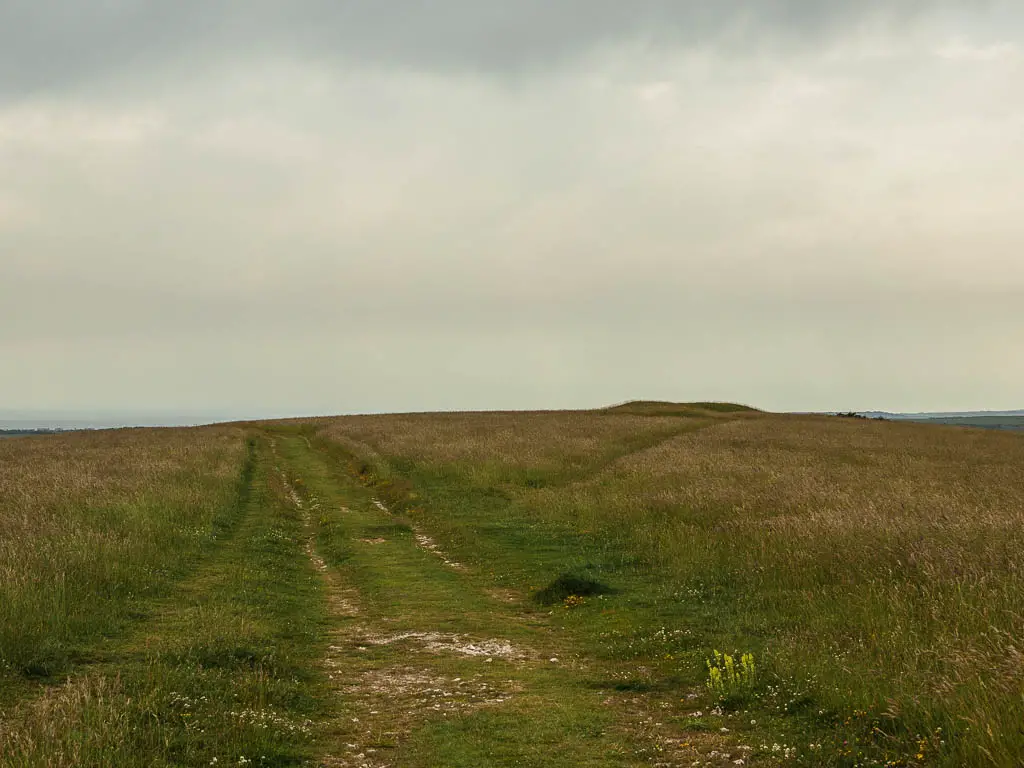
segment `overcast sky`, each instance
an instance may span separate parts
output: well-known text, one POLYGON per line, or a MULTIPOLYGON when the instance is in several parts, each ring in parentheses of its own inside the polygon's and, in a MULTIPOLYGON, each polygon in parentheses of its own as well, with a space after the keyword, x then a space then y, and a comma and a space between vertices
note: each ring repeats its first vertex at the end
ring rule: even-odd
POLYGON ((200 411, 229 415, 488 408, 589 407, 635 398, 736 400, 775 410, 857 409, 936 410, 1024 407, 1024 9, 1020 1, 698 0, 280 0, 0 0, 0 409, 200 411))

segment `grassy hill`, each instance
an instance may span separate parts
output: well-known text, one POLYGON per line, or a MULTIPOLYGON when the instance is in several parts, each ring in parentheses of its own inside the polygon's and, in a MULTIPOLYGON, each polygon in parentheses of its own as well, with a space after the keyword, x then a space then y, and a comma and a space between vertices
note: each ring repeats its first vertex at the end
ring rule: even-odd
POLYGON ((646 414, 672 416, 695 416, 713 414, 761 413, 756 409, 745 405, 723 402, 709 402, 679 403, 660 401, 644 401, 631 401, 610 407, 604 410, 613 413, 646 414))
POLYGON ((634 766, 638 765, 1017 766, 1024 751, 1024 647, 1022 438, 1020 434, 898 422, 770 414, 731 404, 635 402, 591 412, 413 414, 339 417, 186 429, 65 434, 0 442, 0 765, 634 766))

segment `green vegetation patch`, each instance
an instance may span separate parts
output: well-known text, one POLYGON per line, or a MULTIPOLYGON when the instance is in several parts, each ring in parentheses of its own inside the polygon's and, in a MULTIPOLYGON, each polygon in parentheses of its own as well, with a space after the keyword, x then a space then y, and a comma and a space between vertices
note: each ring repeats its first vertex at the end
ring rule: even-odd
POLYGON ((632 401, 604 409, 604 413, 624 413, 642 415, 694 417, 704 416, 709 412, 717 414, 760 413, 758 409, 740 404, 724 402, 705 402, 679 403, 664 401, 632 401))

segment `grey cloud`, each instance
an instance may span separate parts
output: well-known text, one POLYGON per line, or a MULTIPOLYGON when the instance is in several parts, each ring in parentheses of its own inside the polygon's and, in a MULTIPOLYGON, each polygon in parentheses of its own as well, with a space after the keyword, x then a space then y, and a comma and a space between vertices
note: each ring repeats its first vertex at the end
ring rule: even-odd
POLYGON ((350 65, 495 72, 541 69, 609 43, 633 41, 655 46, 729 39, 746 47, 759 41, 812 39, 861 22, 899 23, 943 8, 978 7, 967 0, 917 0, 893 3, 888 0, 715 0, 558 0, 519 0, 500 4, 475 0, 389 0, 270 2, 266 0, 110 0, 101 4, 79 0, 10 0, 0 5, 0 97, 67 88, 98 78, 136 76, 140 70, 168 70, 172 75, 193 76, 212 60, 272 53, 303 57, 331 58, 350 65))
POLYGON ((19 0, 9 0, 0 5, 0 96, 64 89, 94 78, 146 68, 186 52, 209 33, 201 2, 110 2, 104 3, 19 0))
POLYGON ((1024 369, 1004 352, 1024 340, 1014 324, 1020 297, 918 295, 862 298, 848 294, 797 298, 763 296, 754 302, 725 297, 685 302, 648 286, 632 296, 604 297, 605 302, 491 307, 485 312, 466 295, 452 307, 429 297, 406 296, 376 305, 332 302, 325 291, 277 295, 264 301, 198 304, 142 294, 132 300, 93 294, 21 318, 51 320, 56 312, 93 325, 93 337, 61 331, 44 339, 14 341, 5 348, 9 389, 26 388, 40 405, 95 406, 96 392, 114 390, 121 406, 196 408, 213 403, 261 409, 282 404, 285 410, 327 413, 345 410, 595 406, 639 396, 735 399, 773 408, 871 407, 881 402, 909 410, 919 403, 1006 403, 1024 369), (89 304, 99 300, 124 316, 108 325, 89 304), (118 328, 130 317, 137 341, 118 328), (438 321, 438 311, 458 313, 456 322, 438 321))
MULTIPOLYGON (((0 0, 0 95, 49 92, 0 107, 0 400, 17 407, 154 407, 285 406, 302 411, 595 405, 635 397, 744 400, 771 408, 926 408, 1015 407, 1022 380, 1023 224, 1019 214, 1023 53, 1019 27, 974 34, 995 18, 949 1, 946 29, 932 13, 941 3, 811 3, 524 2, 350 3, 179 3, 14 4, 0 0), (695 56, 671 46, 713 39, 720 42, 695 56), (897 34, 913 14, 920 14, 919 38, 897 34), (546 75, 513 80, 472 75, 529 71, 546 75), (581 65, 553 70, 553 63, 593 54, 581 65)), ((1012 21, 1020 13, 1004 2, 991 10, 1012 21)))

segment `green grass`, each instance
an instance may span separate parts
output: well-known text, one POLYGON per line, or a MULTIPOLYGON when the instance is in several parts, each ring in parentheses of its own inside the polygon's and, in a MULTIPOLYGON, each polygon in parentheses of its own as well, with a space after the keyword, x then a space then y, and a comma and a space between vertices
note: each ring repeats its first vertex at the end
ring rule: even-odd
POLYGON ((221 530, 223 534, 198 570, 165 596, 150 603, 147 618, 117 637, 92 647, 93 663, 81 665, 66 684, 49 687, 8 713, 8 729, 0 734, 0 764, 7 766, 208 765, 212 764, 299 765, 310 755, 324 707, 318 658, 322 655, 324 613, 319 582, 301 548, 305 524, 275 488, 275 474, 265 446, 252 459, 238 505, 221 530))
MULTIPOLYGON (((715 650, 755 654, 760 671, 758 685, 723 697, 723 715, 732 734, 739 714, 757 722, 750 735, 755 760, 774 761, 773 746, 796 748, 797 762, 814 765, 1015 765, 1024 748, 1022 685, 1024 670, 1019 666, 1024 594, 1015 561, 1024 543, 1020 486, 1011 479, 1024 456, 1024 444, 1014 435, 972 434, 905 425, 848 423, 826 418, 753 417, 736 420, 725 418, 604 461, 594 450, 586 466, 528 459, 479 475, 475 463, 506 452, 500 435, 475 433, 458 452, 434 449, 418 434, 394 433, 369 446, 413 487, 418 518, 443 541, 453 557, 478 569, 497 585, 541 594, 567 572, 613 587, 614 592, 562 613, 562 624, 588 656, 610 663, 630 661, 651 671, 644 685, 692 692, 707 680, 706 661, 715 650)), ((391 417, 379 417, 378 425, 337 420, 324 434, 382 435, 391 417)))
MULTIPOLYGON (((366 744, 368 739, 390 745, 395 764, 413 766, 595 765, 621 766, 642 764, 652 741, 622 724, 623 692, 613 682, 632 673, 615 662, 585 657, 569 614, 561 605, 543 606, 524 593, 509 600, 494 591, 509 583, 497 569, 513 562, 520 566, 533 566, 530 537, 527 549, 495 548, 503 554, 486 568, 458 569, 447 566, 438 556, 417 545, 412 528, 418 531, 429 521, 425 513, 410 504, 404 516, 375 506, 379 488, 394 487, 374 474, 349 473, 346 462, 331 445, 315 442, 311 451, 302 437, 282 437, 280 447, 309 506, 318 508, 318 545, 326 561, 338 567, 362 605, 358 618, 342 620, 358 638, 365 632, 395 635, 426 632, 481 645, 506 643, 522 652, 522 658, 484 657, 402 643, 366 647, 366 640, 336 638, 335 662, 348 671, 348 678, 382 681, 413 675, 434 681, 429 686, 458 701, 465 693, 454 681, 469 681, 499 699, 482 704, 471 696, 465 709, 435 710, 430 702, 404 691, 379 690, 357 683, 342 687, 342 710, 337 742, 366 744), (391 711, 366 712, 386 701, 391 701, 391 711)), ((567 559, 563 541, 551 542, 552 566, 567 559)))
POLYGON ((5 441, 0 481, 0 547, 7 546, 5 624, 0 631, 0 766, 200 765, 549 766, 729 765, 878 766, 1016 766, 1024 750, 1021 649, 1024 600, 1018 565, 1024 546, 1024 493, 1018 481, 1024 446, 1018 435, 844 419, 774 416, 716 404, 638 403, 632 412, 429 414, 314 420, 224 428, 5 441), (723 655, 715 663, 725 682, 708 686, 714 652, 754 658, 756 673, 732 676, 723 655))
POLYGON ((63 674, 77 662, 88 660, 96 644, 146 614, 153 600, 161 596, 211 549, 237 514, 239 493, 248 482, 244 440, 236 429, 214 429, 203 432, 134 430, 26 438, 0 444, 0 630, 0 679, 7 677, 13 686, 21 676, 45 678, 63 674))

